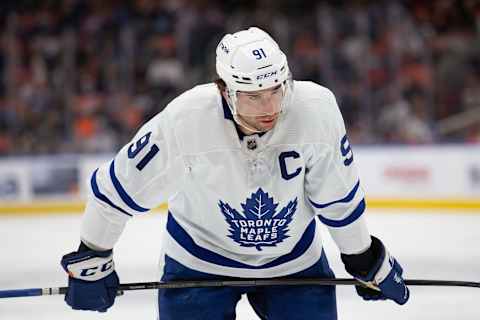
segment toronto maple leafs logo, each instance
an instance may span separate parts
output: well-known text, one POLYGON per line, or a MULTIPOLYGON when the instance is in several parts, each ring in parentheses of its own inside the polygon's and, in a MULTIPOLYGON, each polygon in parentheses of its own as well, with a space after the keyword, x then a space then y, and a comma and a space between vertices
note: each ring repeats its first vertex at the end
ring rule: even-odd
POLYGON ((252 193, 251 197, 246 199, 246 203, 240 203, 243 210, 243 215, 233 208, 227 203, 219 201, 219 206, 229 225, 229 237, 244 247, 254 247, 260 252, 263 246, 275 246, 290 236, 288 234, 288 226, 292 219, 297 207, 297 198, 289 202, 280 212, 275 213, 279 203, 274 203, 273 199, 260 188, 254 193, 252 193))

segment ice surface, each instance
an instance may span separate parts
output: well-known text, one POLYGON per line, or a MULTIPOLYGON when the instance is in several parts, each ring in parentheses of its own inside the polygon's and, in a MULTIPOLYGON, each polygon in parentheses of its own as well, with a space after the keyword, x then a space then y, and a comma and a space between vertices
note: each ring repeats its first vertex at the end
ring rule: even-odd
MULTIPOLYGON (((402 263, 407 278, 480 281, 480 214, 461 212, 436 214, 423 211, 419 212, 393 211, 389 212, 369 210, 368 222, 371 232, 383 240, 390 251, 402 263)), ((65 275, 59 264, 60 256, 77 248, 78 241, 80 214, 66 214, 65 215, 13 216, 0 216, 0 290, 24 288, 66 286, 65 275)), ((430 320, 470 320, 480 319, 480 289, 435 287, 411 287, 411 298, 406 306, 398 306, 392 302, 365 302, 356 295, 353 287, 338 287, 337 292, 339 319, 348 320, 368 319, 373 320, 397 320, 401 319, 430 320)), ((156 291, 126 292, 106 314, 70 310, 63 302, 63 296, 54 296, 0 299, 0 320, 10 320, 43 319, 47 320, 62 319, 80 320, 87 319, 156 319, 156 291)), ((161 214, 151 214, 131 220, 115 250, 116 268, 123 282, 157 281, 157 264, 160 239, 165 216, 161 214)), ((325 245, 332 267, 338 277, 347 277, 338 256, 338 251, 328 235, 324 235, 325 245)), ((258 319, 243 298, 237 308, 237 319, 258 319)))

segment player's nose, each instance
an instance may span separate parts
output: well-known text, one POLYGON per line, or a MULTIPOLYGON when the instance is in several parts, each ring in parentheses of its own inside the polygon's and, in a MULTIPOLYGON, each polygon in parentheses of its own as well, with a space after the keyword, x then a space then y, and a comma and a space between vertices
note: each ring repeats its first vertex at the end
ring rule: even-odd
POLYGON ((262 112, 266 114, 273 114, 277 112, 278 106, 277 107, 278 102, 271 96, 269 96, 262 99, 262 104, 261 109, 262 107, 262 112))

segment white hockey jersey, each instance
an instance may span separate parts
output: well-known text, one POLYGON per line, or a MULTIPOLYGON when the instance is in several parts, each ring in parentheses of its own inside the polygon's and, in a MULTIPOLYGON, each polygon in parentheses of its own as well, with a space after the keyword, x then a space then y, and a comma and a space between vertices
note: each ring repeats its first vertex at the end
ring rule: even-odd
POLYGON ((284 276, 308 268, 320 258, 322 249, 319 220, 325 224, 342 252, 349 254, 362 252, 370 246, 370 237, 364 221, 365 202, 341 115, 334 96, 328 89, 311 82, 295 81, 293 99, 273 129, 266 133, 240 137, 231 113, 214 84, 199 85, 176 98, 160 113, 141 128, 132 141, 123 147, 111 162, 105 164, 94 172, 91 179, 92 194, 88 202, 83 221, 81 238, 88 244, 105 249, 113 247, 129 217, 142 214, 164 202, 168 202, 168 215, 162 255, 167 255, 191 269, 218 275, 259 278, 284 276))

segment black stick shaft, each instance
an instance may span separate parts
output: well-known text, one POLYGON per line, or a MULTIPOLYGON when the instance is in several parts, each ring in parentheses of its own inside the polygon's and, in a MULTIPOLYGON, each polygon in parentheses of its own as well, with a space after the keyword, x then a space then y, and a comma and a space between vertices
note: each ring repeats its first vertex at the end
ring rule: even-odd
MULTIPOLYGON (((341 278, 333 279, 276 279, 254 280, 213 281, 175 281, 166 283, 160 282, 121 284, 119 290, 140 290, 149 289, 172 288, 210 287, 220 287, 265 286, 288 286, 311 285, 362 285, 358 280, 341 278)), ((406 285, 413 286, 455 286, 480 288, 480 282, 457 281, 441 280, 425 280, 409 279, 405 281, 406 285)))
MULTIPOLYGON (((303 279, 273 279, 251 280, 201 281, 183 281, 161 282, 151 282, 127 283, 119 285, 119 295, 126 291, 137 290, 186 288, 211 287, 240 287, 263 286, 279 286, 320 285, 361 285, 361 283, 354 279, 341 278, 333 279, 314 279, 307 278, 303 279)), ((68 291, 68 287, 55 287, 53 288, 36 288, 26 289, 0 290, 0 298, 6 298, 64 294, 68 291)), ((408 279, 404 282, 409 286, 435 286, 480 288, 480 282, 440 280, 428 280, 408 279)))

